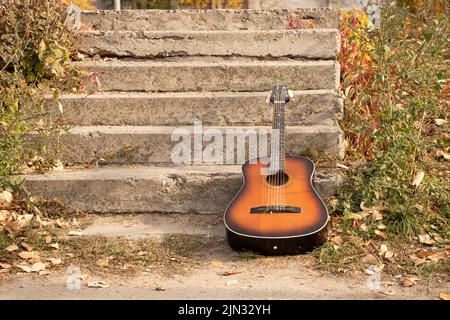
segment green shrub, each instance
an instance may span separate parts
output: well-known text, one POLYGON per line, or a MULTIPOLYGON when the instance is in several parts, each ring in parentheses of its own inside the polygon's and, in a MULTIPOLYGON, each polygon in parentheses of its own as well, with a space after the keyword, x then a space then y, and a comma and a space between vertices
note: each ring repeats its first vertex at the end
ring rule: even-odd
POLYGON ((386 203, 384 219, 389 235, 401 238, 410 237, 429 230, 431 224, 443 233, 448 232, 449 204, 448 166, 440 155, 448 153, 448 124, 441 120, 448 119, 449 83, 449 35, 448 6, 445 14, 434 14, 425 8, 415 14, 402 7, 387 5, 382 10, 382 27, 378 30, 369 30, 364 15, 356 12, 344 15, 342 23, 342 48, 340 60, 342 67, 342 89, 345 94, 345 118, 342 124, 348 143, 348 161, 362 160, 365 164, 352 172, 340 196, 343 203, 343 212, 358 212, 362 201, 368 206, 382 202, 386 203))
MULTIPOLYGON (((6 0, 0 7, 0 179, 19 172, 27 157, 23 147, 26 142, 26 136, 31 132, 45 134, 50 134, 59 130, 44 109, 44 96, 49 95, 55 99, 62 90, 75 88, 77 84, 77 71, 70 65, 70 55, 74 50, 73 35, 67 27, 65 22, 66 16, 66 7, 60 0, 6 0)), ((41 154, 44 150, 39 150, 36 145, 34 154, 41 154)))

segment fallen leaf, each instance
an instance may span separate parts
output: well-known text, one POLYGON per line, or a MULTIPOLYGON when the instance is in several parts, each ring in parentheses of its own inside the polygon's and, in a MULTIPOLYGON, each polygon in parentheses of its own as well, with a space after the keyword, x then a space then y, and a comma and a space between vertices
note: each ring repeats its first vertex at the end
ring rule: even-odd
POLYGON ((223 262, 219 260, 212 260, 210 264, 211 264, 212 267, 218 268, 222 268, 223 266, 223 262))
POLYGON ((5 263, 0 263, 0 268, 5 269, 9 269, 13 266, 12 265, 5 263))
POLYGON ((43 275, 48 275, 52 273, 48 270, 40 270, 38 274, 42 276, 43 275))
POLYGON ((385 230, 387 228, 386 225, 385 225, 381 223, 379 224, 378 224, 377 228, 380 230, 385 230))
POLYGON ((383 215, 379 212, 381 211, 375 210, 371 210, 371 218, 376 221, 382 220, 383 219, 383 215))
POLYGON ((382 256, 386 255, 385 254, 388 250, 387 246, 385 244, 381 244, 380 247, 378 254, 378 255, 382 256))
POLYGON ((418 187, 421 183, 425 175, 425 172, 423 171, 419 171, 414 178, 412 182, 412 185, 416 187, 418 187))
POLYGON ((439 296, 440 299, 443 300, 450 300, 450 295, 448 294, 441 293, 439 296))
POLYGON ((101 267, 105 267, 109 266, 109 262, 114 258, 112 257, 105 257, 107 258, 102 258, 97 260, 96 263, 97 266, 101 267))
POLYGON ((44 270, 46 266, 44 263, 40 262, 38 262, 34 263, 31 267, 31 272, 38 272, 44 270))
POLYGON ((387 250, 384 256, 386 259, 389 259, 393 257, 394 255, 394 253, 393 252, 388 250, 388 252, 387 250))
POLYGON ((363 231, 366 232, 368 229, 367 225, 363 223, 362 223, 359 228, 363 231))
POLYGON ((14 220, 15 221, 9 221, 5 226, 5 230, 6 230, 10 233, 15 233, 21 229, 19 222, 14 220))
POLYGON ((5 248, 6 251, 11 252, 18 250, 19 248, 16 244, 12 244, 5 248))
POLYGON ((8 191, 5 190, 0 193, 0 204, 3 206, 8 207, 14 201, 14 197, 12 193, 8 191))
POLYGON ((334 236, 336 237, 331 238, 331 241, 336 244, 339 245, 340 245, 344 242, 343 241, 342 237, 338 236, 334 236))
POLYGON ((21 264, 23 265, 17 265, 16 267, 28 273, 32 272, 31 271, 31 267, 27 265, 21 264))
POLYGON ((448 122, 444 119, 435 118, 434 121, 437 126, 441 126, 447 123, 448 122))
POLYGON ((323 275, 322 272, 321 272, 317 270, 309 270, 308 273, 315 277, 321 277, 323 275))
POLYGON ((32 251, 33 248, 35 248, 31 245, 25 242, 23 242, 22 241, 21 246, 27 250, 28 251, 32 251))
POLYGON ((306 266, 312 266, 316 264, 317 262, 317 258, 313 257, 309 257, 304 261, 303 265, 306 266))
POLYGON ((362 258, 362 261, 366 264, 374 265, 378 264, 378 260, 374 255, 370 254, 366 255, 366 256, 362 258))
POLYGON ((424 258, 420 258, 413 254, 408 256, 410 257, 409 258, 414 262, 415 266, 418 266, 426 262, 426 259, 424 258))
POLYGON ((414 286, 419 279, 420 278, 414 277, 406 277, 404 278, 402 283, 404 287, 409 287, 414 286))
POLYGON ((439 253, 435 253, 428 255, 427 255, 426 259, 431 260, 429 261, 437 262, 441 259, 444 258, 444 255, 445 254, 437 252, 439 253))
POLYGON ((388 239, 387 238, 384 232, 377 230, 375 230, 374 233, 380 237, 384 239, 388 239))
POLYGON ((48 258, 47 260, 51 262, 53 266, 54 265, 58 265, 62 263, 62 262, 61 258, 48 258))
POLYGON ((57 243, 52 243, 54 244, 49 244, 49 246, 55 249, 59 249, 59 244, 57 243))
POLYGON ((435 243, 435 241, 431 239, 430 235, 426 234, 422 235, 419 235, 419 242, 424 244, 431 245, 434 243, 435 243))
POLYGON ((79 231, 69 231, 68 235, 71 236, 82 236, 83 234, 83 232, 79 231))
POLYGON ((45 238, 45 242, 46 244, 50 244, 52 240, 52 237, 49 235, 48 234, 45 238))
POLYGON ((229 271, 221 273, 221 275, 225 276, 229 276, 239 274, 244 272, 246 270, 236 270, 234 271, 229 271))
POLYGON ((91 281, 93 282, 88 282, 88 287, 93 288, 107 288, 111 286, 106 282, 104 281, 91 281))
POLYGON ((39 257, 39 253, 35 251, 22 251, 18 253, 18 255, 19 257, 26 260, 30 259, 34 259, 39 257))

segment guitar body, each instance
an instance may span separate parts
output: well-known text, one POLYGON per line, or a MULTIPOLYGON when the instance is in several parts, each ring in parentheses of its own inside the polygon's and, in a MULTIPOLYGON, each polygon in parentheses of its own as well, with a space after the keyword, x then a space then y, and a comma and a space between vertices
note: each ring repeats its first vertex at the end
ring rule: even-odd
POLYGON ((312 177, 314 173, 314 165, 312 161, 303 157, 286 157, 282 174, 274 175, 266 174, 269 164, 269 158, 259 158, 251 163, 247 162, 243 166, 244 183, 239 192, 226 209, 224 217, 228 240, 231 247, 237 250, 249 250, 270 255, 278 255, 302 253, 309 251, 325 242, 327 235, 328 213, 326 207, 312 185, 312 177))

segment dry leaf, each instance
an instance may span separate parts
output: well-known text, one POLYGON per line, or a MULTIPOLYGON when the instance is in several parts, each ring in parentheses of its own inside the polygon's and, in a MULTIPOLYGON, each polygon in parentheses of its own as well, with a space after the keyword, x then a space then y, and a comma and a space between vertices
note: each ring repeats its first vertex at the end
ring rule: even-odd
POLYGON ((359 229, 365 232, 369 229, 368 228, 366 224, 362 223, 359 228, 361 228, 359 229))
POLYGON ((372 219, 376 221, 382 220, 383 219, 383 215, 377 210, 371 210, 372 215, 371 216, 372 219))
POLYGON ((212 260, 210 264, 211 264, 212 267, 218 268, 222 268, 223 266, 223 262, 219 260, 212 260))
POLYGON ((41 276, 44 275, 48 275, 52 273, 48 270, 42 270, 37 273, 41 276))
POLYGON ((378 254, 381 256, 384 256, 385 254, 388 250, 387 246, 385 244, 381 244, 378 254))
POLYGON ((380 230, 385 230, 386 229, 386 225, 385 225, 381 223, 379 224, 378 224, 377 228, 380 230))
POLYGON ((0 268, 3 269, 9 269, 13 266, 12 265, 5 263, 0 263, 0 268))
POLYGON ((380 237, 384 239, 388 239, 387 238, 384 232, 377 230, 375 230, 374 233, 380 237))
POLYGON ((16 244, 12 244, 5 248, 6 251, 11 252, 15 251, 19 249, 17 245, 16 244))
POLYGON ((104 281, 91 281, 93 282, 88 282, 88 287, 93 288, 107 288, 111 286, 106 282, 104 281))
POLYGON ((448 122, 444 119, 435 118, 434 121, 437 126, 441 126, 447 123, 448 122))
POLYGON ((308 273, 315 277, 321 277, 323 275, 322 272, 321 272, 317 270, 309 270, 308 273))
POLYGON ((39 258, 39 253, 35 251, 23 251, 19 253, 18 252, 18 256, 23 259, 27 260, 28 259, 32 259, 39 258))
POLYGON ((8 191, 5 190, 0 193, 0 204, 3 206, 7 207, 14 201, 14 197, 12 193, 8 191))
POLYGON ((431 239, 430 235, 426 234, 424 235, 419 235, 419 242, 424 244, 431 245, 434 243, 435 243, 435 241, 431 239))
POLYGON ((221 273, 221 275, 225 276, 229 276, 239 274, 244 272, 246 270, 236 270, 234 271, 229 271, 221 273))
POLYGON ((45 238, 45 242, 46 244, 50 244, 52 240, 52 237, 49 235, 48 234, 45 238))
POLYGON ((415 266, 418 266, 426 262, 426 259, 424 258, 420 258, 413 254, 408 256, 410 257, 409 258, 414 262, 415 266))
POLYGON ((38 262, 34 263, 31 267, 31 272, 38 272, 44 270, 46 266, 44 263, 40 262, 38 262))
POLYGON ((414 277, 405 277, 402 282, 404 287, 409 287, 414 286, 419 279, 420 278, 414 277))
POLYGON ((338 236, 334 236, 336 237, 331 238, 331 241, 336 244, 339 245, 340 245, 344 242, 343 241, 342 237, 338 236))
POLYGON ((22 264, 23 265, 17 265, 16 267, 28 273, 32 272, 31 271, 31 270, 30 266, 22 264))
POLYGON ((309 257, 304 261, 303 265, 308 266, 312 266, 316 264, 317 262, 317 258, 313 257, 309 257))
POLYGON ((371 265, 375 265, 378 264, 378 259, 374 256, 371 254, 369 254, 364 257, 363 257, 362 261, 367 264, 371 265))
POLYGON ((100 267, 105 267, 109 266, 109 262, 114 258, 110 256, 110 257, 103 258, 99 259, 96 261, 96 265, 100 267))
POLYGON ((51 262, 53 266, 54 265, 58 265, 62 263, 62 262, 61 258, 48 258, 47 260, 51 262))
POLYGON ((34 247, 31 245, 27 243, 23 242, 22 241, 21 246, 27 250, 28 251, 32 251, 34 247))
POLYGON ((440 299, 443 300, 450 300, 450 295, 448 294, 441 293, 439 296, 440 299))
POLYGON ((6 230, 10 233, 15 233, 21 229, 19 222, 14 220, 15 221, 9 221, 5 226, 5 230, 6 230))
POLYGON ((388 250, 388 252, 387 250, 384 256, 386 259, 389 259, 393 257, 394 255, 394 253, 393 252, 388 250))
POLYGON ((425 172, 423 171, 419 171, 414 178, 412 182, 412 185, 416 187, 418 187, 421 183, 425 175, 425 172))
POLYGON ((432 254, 428 255, 427 255, 426 259, 431 260, 429 261, 437 262, 441 259, 444 258, 444 253, 440 253, 439 252, 435 253, 432 254))
POLYGON ((57 243, 52 243, 54 244, 49 244, 49 246, 55 249, 59 249, 59 244, 57 243))

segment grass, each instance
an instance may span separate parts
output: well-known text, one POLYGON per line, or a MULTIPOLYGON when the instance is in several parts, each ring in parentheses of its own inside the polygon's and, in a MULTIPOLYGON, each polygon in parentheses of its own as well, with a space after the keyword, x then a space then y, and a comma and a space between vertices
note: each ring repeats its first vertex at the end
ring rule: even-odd
POLYGON ((2 251, 11 244, 12 244, 12 241, 10 237, 5 233, 1 231, 0 232, 0 251, 2 251))

